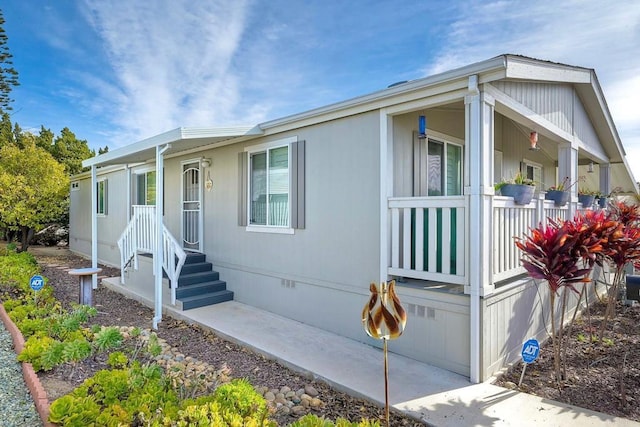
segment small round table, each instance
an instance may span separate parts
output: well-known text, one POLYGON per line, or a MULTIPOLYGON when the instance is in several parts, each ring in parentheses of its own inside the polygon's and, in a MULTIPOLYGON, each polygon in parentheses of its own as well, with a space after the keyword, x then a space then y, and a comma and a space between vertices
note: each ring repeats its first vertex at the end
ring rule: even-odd
POLYGON ((79 303, 85 305, 92 306, 92 276, 101 272, 103 270, 100 268, 82 268, 78 269, 74 269, 69 271, 70 275, 79 277, 79 303))

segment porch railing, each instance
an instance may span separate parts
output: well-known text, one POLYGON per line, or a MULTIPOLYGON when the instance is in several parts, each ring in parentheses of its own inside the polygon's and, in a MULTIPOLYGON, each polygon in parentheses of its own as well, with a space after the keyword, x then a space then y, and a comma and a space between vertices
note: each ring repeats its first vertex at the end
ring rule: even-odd
MULTIPOLYGON (((548 219, 561 220, 569 219, 569 206, 557 207, 552 200, 535 199, 528 205, 516 205, 511 197, 495 196, 493 200, 493 281, 495 283, 526 272, 519 261, 522 255, 520 250, 515 246, 514 241, 516 237, 521 238, 528 234, 531 228, 537 227, 539 223, 546 224, 548 219)), ((588 209, 577 203, 576 212, 583 212, 588 209)))
MULTIPOLYGON (((134 205, 133 210, 133 215, 118 241, 121 257, 121 281, 124 285, 126 268, 131 266, 134 270, 138 270, 138 258, 141 253, 155 254, 157 246, 156 210, 154 206, 134 205)), ((175 304, 177 286, 180 273, 186 259, 186 253, 163 223, 163 240, 162 244, 163 252, 163 269, 171 282, 171 303, 175 304)), ((157 258, 153 257, 154 267, 157 258)))
MULTIPOLYGON (((393 276, 435 281, 453 284, 467 284, 468 274, 467 246, 469 232, 467 222, 468 204, 466 196, 454 196, 450 197, 399 197, 387 199, 390 213, 390 260, 387 272, 393 276)), ((520 263, 521 253, 514 244, 514 237, 522 238, 540 223, 545 223, 549 218, 567 220, 570 211, 568 206, 556 207, 553 202, 538 198, 527 205, 516 205, 511 197, 493 196, 492 234, 492 278, 493 284, 526 272, 520 263)), ((582 205, 578 203, 574 210, 585 211, 582 205)))
POLYGON ((389 198, 388 203, 391 221, 390 238, 391 246, 389 275, 459 284, 465 284, 467 279, 466 241, 467 231, 466 217, 467 209, 467 198, 463 196, 450 196, 448 197, 421 197, 389 198))

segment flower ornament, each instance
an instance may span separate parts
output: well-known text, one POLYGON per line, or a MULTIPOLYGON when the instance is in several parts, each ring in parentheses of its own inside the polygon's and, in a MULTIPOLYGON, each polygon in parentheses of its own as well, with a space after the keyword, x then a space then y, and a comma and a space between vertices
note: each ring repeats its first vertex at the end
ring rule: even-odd
POLYGON ((380 285, 380 291, 374 282, 370 284, 371 295, 368 302, 363 308, 362 319, 365 331, 370 336, 377 339, 393 339, 397 338, 403 333, 407 319, 406 313, 395 291, 395 281, 393 280, 388 283, 384 282, 380 285))
POLYGON ((387 340, 398 338, 404 331, 407 319, 406 313, 395 291, 395 280, 381 283, 380 290, 374 282, 370 284, 371 295, 368 302, 364 307, 361 316, 365 332, 370 336, 374 338, 383 340, 384 369, 385 387, 385 412, 386 426, 390 427, 389 418, 389 401, 387 340))

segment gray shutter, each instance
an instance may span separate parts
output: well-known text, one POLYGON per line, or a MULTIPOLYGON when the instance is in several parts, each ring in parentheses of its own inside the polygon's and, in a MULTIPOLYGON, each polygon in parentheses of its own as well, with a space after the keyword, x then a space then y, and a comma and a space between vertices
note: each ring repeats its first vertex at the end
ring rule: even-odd
POLYGON ((295 229, 305 229, 305 140, 290 144, 292 160, 290 182, 291 208, 291 227, 295 229))
POLYGON ((247 226, 247 220, 248 214, 247 210, 248 184, 247 180, 248 166, 248 153, 244 152, 240 152, 238 158, 238 226, 247 226))

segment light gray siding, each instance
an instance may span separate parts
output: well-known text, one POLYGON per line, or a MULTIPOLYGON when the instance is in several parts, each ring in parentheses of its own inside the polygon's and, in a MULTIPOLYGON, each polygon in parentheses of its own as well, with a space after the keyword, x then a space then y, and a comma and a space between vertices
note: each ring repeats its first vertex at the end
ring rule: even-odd
POLYGON ((499 81, 491 83, 496 87, 511 97, 569 134, 577 136, 587 149, 602 153, 600 141, 580 99, 572 85, 566 84, 537 83, 525 82, 499 81))
MULTIPOLYGON (((117 245, 117 241, 128 221, 126 197, 127 173, 123 167, 111 172, 98 174, 98 180, 107 179, 107 215, 97 217, 98 231, 98 259, 100 263, 120 267, 120 255, 117 245)), ((91 179, 88 175, 71 181, 80 183, 78 190, 70 192, 70 229, 69 246, 72 251, 88 256, 91 254, 91 179)))
POLYGON ((540 115, 566 132, 571 133, 572 131, 574 100, 574 91, 571 85, 522 82, 499 81, 493 83, 496 87, 517 101, 540 115))

